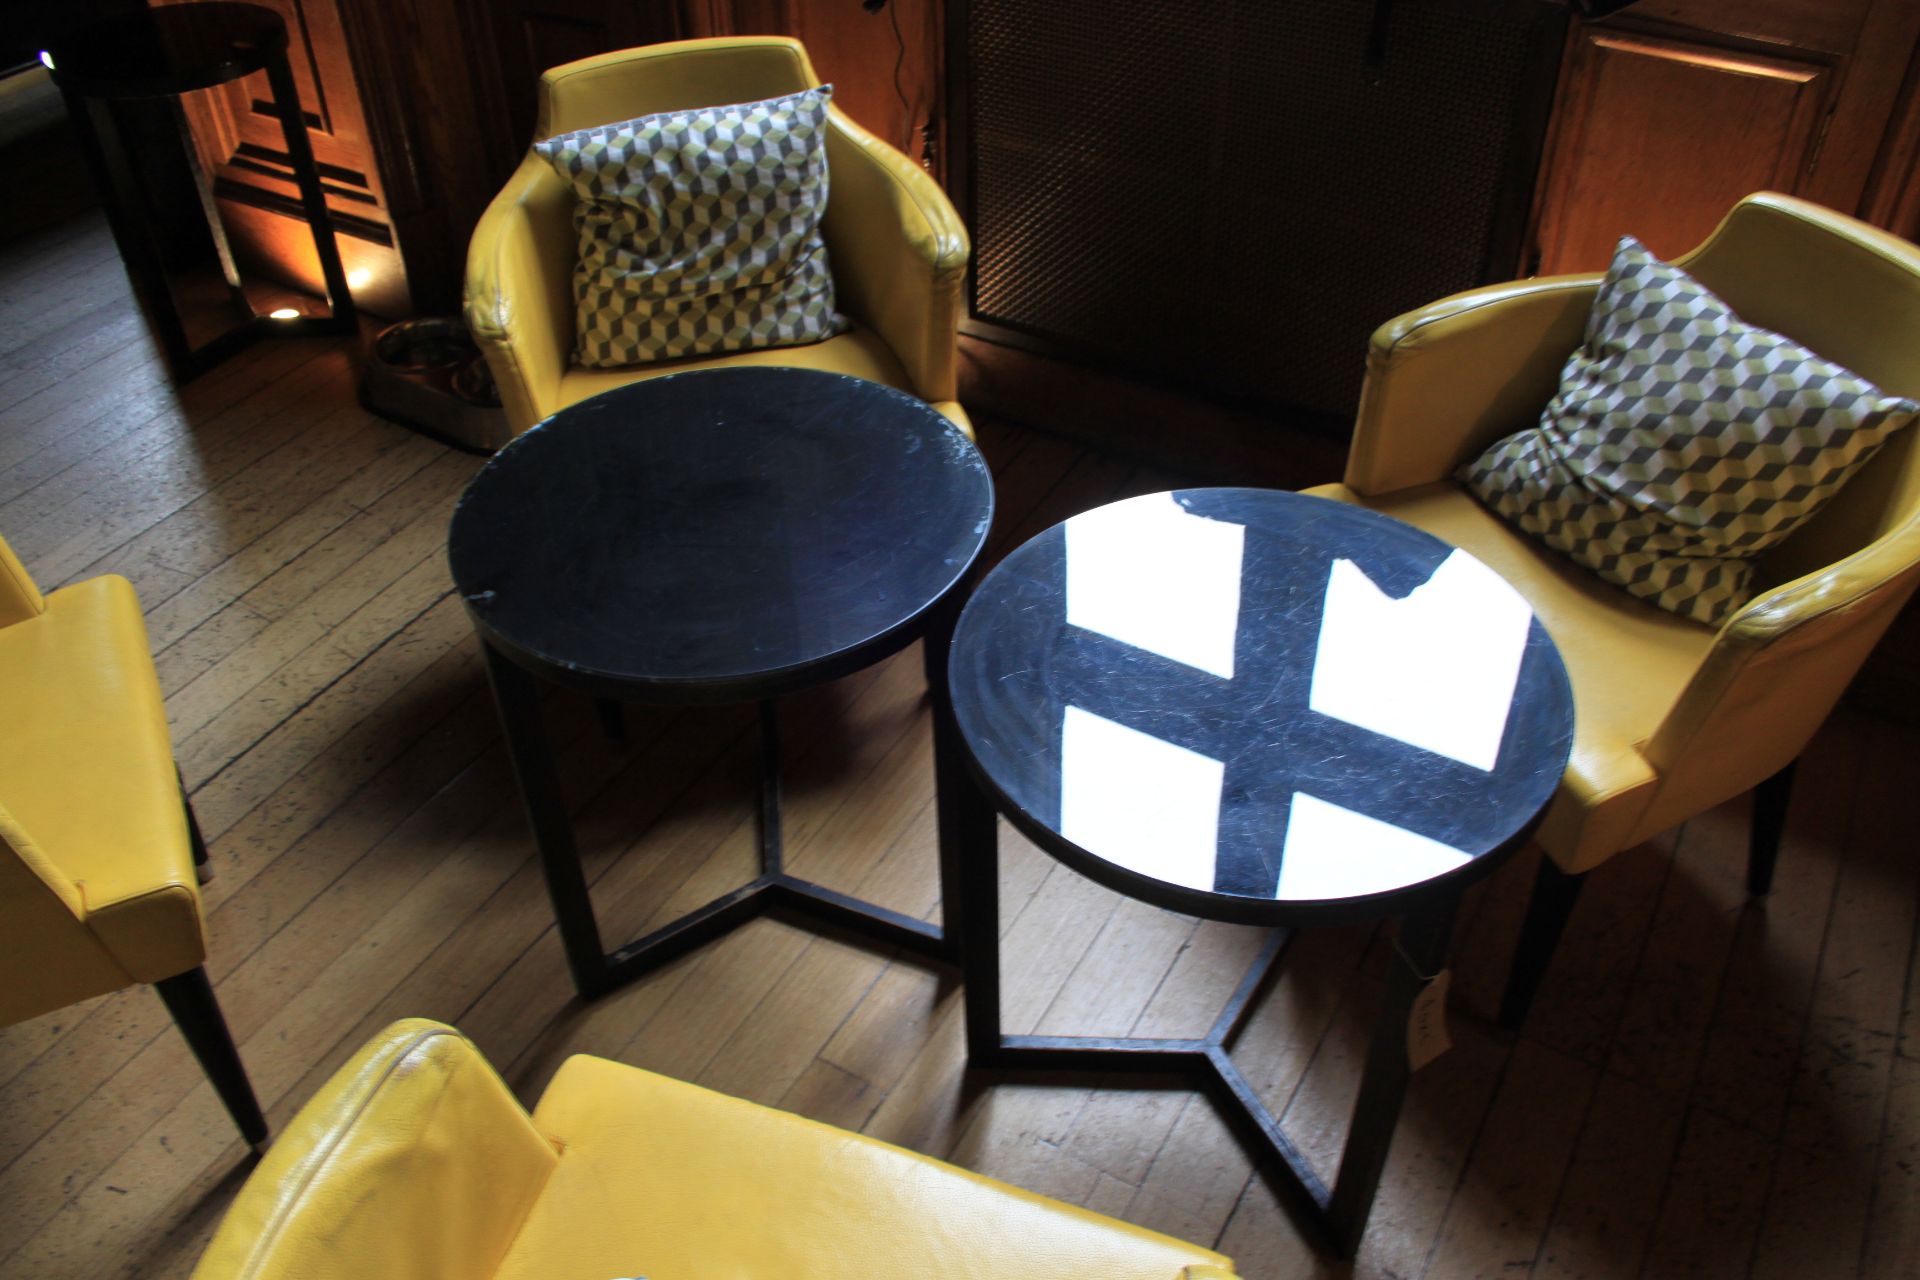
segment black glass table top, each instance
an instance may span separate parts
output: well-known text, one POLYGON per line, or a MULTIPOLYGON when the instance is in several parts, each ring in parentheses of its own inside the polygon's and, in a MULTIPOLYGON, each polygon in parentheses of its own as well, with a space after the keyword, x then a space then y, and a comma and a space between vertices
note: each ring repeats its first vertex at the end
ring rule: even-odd
POLYGON ((929 608, 960 580, 980 551, 993 513, 992 483, 984 460, 958 428, 918 399, 872 382, 818 371, 768 367, 688 372, 629 384, 568 408, 509 443, 475 476, 453 513, 449 553, 454 579, 477 629, 509 657, 554 679, 610 695, 692 701, 768 697, 855 670, 906 643, 929 608))
POLYGON ((1203 916, 1264 924, 1392 907, 1394 899, 1470 878, 1479 859, 1512 849, 1552 795, 1564 771, 1573 729, 1572 695, 1556 649, 1522 597, 1478 560, 1415 528, 1357 507, 1298 494, 1252 489, 1199 489, 1134 498, 1068 519, 1019 548, 984 578, 958 623, 949 672, 956 719, 974 762, 1012 821, 1069 864, 1131 895, 1203 916))
POLYGON ((281 15, 262 5, 214 0, 126 12, 87 24, 53 39, 48 52, 57 83, 95 97, 136 97, 183 93, 231 81, 264 68, 271 53, 287 47, 288 37, 281 15))

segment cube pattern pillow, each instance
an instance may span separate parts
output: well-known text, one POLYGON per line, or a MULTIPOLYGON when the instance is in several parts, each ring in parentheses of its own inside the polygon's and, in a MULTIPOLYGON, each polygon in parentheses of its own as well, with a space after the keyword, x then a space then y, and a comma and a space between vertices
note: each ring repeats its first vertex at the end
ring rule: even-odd
POLYGON ((1920 403, 1893 395, 1783 336, 1745 323, 1712 293, 1629 237, 1622 239, 1590 312, 1583 344, 1566 363, 1558 392, 1535 427, 1503 439, 1455 474, 1480 500, 1518 528, 1655 606, 1715 626, 1751 597, 1752 559, 1784 539, 1823 506, 1886 439, 1920 414, 1920 403))
POLYGON ((534 144, 573 190, 579 255, 573 278, 576 306, 576 364, 597 369, 753 348, 805 344, 830 337, 842 328, 820 225, 830 192, 825 146, 830 85, 770 100, 662 113, 560 135, 534 144))

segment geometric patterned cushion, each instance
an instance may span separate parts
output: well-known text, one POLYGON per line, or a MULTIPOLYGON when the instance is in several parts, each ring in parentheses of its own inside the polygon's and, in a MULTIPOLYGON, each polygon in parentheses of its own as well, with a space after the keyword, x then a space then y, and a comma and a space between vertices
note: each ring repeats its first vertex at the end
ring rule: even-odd
POLYGON ((830 85, 765 101, 668 112, 564 134, 534 144, 573 190, 579 255, 573 278, 576 307, 576 364, 597 369, 744 349, 813 343, 841 330, 820 222, 828 201, 826 126, 830 85))
POLYGON ((1780 542, 1824 505, 1890 435, 1920 415, 1920 404, 1891 394, 1781 335, 1747 324, 1700 284, 1625 236, 1589 312, 1584 343, 1564 366, 1560 387, 1536 427, 1503 439, 1454 473, 1482 502, 1520 529, 1650 603, 1708 625, 1717 625, 1751 596, 1752 558, 1780 542))

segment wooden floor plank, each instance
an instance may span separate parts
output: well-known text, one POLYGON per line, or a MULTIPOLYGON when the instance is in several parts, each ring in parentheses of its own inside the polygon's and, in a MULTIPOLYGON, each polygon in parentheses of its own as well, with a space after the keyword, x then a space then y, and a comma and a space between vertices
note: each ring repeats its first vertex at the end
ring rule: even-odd
MULTIPOLYGON (((1312 1277, 1914 1276, 1920 1231, 1917 883, 1903 805, 1919 732, 1846 708, 1805 753, 1774 895, 1751 904, 1740 885, 1748 817, 1744 797, 1612 860, 1593 874, 1529 1022, 1517 1037, 1489 1025, 1533 874, 1527 854, 1477 888, 1456 932, 1453 1050, 1414 1076, 1367 1235, 1350 1264, 1325 1259, 1202 1096, 1081 1077, 1028 1081, 966 1070, 957 975, 939 966, 766 919, 591 1004, 574 998, 470 627, 443 563, 447 513, 479 461, 372 418, 355 403, 352 341, 260 343, 181 388, 169 382, 97 217, 0 251, 0 527, 48 584, 116 571, 136 582, 217 876, 206 888, 212 974, 272 1123, 279 1127, 368 1036, 402 1015, 436 1016, 467 1028, 529 1102, 569 1053, 596 1051, 879 1136, 1235 1254, 1248 1280, 1312 1277)), ((153 994, 133 988, 0 1030, 0 1277, 186 1276, 245 1170, 234 1130, 153 994)), ((607 935, 634 934, 752 874, 758 742, 750 708, 630 708, 625 742, 606 740, 586 699, 552 692, 546 716, 607 935)), ((1263 935, 1155 911, 1089 883, 1001 828, 1003 1013, 1008 1028, 1182 1036, 1203 1032, 1263 935)), ((782 706, 790 866, 924 919, 940 915, 929 720, 917 648, 782 706)), ((1361 926, 1303 933, 1233 1053, 1295 1140, 1329 1173, 1343 1139, 1390 935, 1361 926)), ((988 559, 1081 509, 1184 481, 984 416, 977 426, 999 494, 988 559)))
POLYGON ((1911 1280, 1920 1266, 1920 941, 1917 937, 1906 979, 1904 1006, 1891 1067, 1878 1167, 1873 1189, 1861 1274, 1874 1280, 1911 1280))
POLYGON ((1920 860, 1916 860, 1904 804, 1913 786, 1890 732, 1877 726, 1866 734, 1861 758, 1866 764, 1818 970, 1808 1022, 1755 1257, 1754 1276, 1765 1279, 1803 1275, 1840 1257, 1856 1267, 1865 1250, 1868 1221, 1916 926, 1916 899, 1920 897, 1920 860))
POLYGON ((1539 1257, 1547 1225, 1600 1073, 1556 1051, 1521 1039, 1507 1059, 1497 1095, 1473 1147, 1466 1172, 1441 1225, 1425 1274, 1432 1277, 1490 1277, 1529 1273, 1539 1257))
POLYGON ((1837 724, 1818 736, 1803 757, 1771 894, 1742 907, 1722 988, 1693 1086, 1692 1103, 1771 1136, 1781 1128, 1798 1061, 1841 864, 1858 775, 1857 735, 1837 724))
POLYGON ((1681 1095, 1610 1073, 1601 1078, 1570 1163, 1534 1275, 1555 1280, 1572 1280, 1576 1277, 1637 1276, 1659 1215, 1663 1180, 1648 1175, 1671 1166, 1678 1147, 1685 1108, 1681 1095))

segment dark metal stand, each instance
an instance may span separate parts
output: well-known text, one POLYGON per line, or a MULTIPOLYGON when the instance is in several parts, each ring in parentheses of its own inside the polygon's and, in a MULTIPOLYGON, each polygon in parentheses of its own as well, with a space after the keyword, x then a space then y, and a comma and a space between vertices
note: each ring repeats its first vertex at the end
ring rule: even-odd
MULTIPOLYGON (((192 345, 171 290, 138 178, 108 107, 108 101, 140 101, 163 95, 158 86, 143 82, 120 89, 110 83, 88 82, 78 87, 65 81, 59 66, 54 70, 83 150, 102 196, 106 213, 137 298, 161 346, 176 381, 185 383, 262 337, 350 334, 357 331, 357 317, 288 60, 283 29, 279 48, 260 51, 260 67, 265 72, 321 270, 330 312, 328 316, 278 320, 254 313, 241 288, 239 274, 219 215, 214 192, 176 97, 169 103, 232 303, 240 323, 197 348, 192 345)), ((179 92, 205 87, 204 77, 178 85, 179 92)))
POLYGON ((1789 764, 1760 783, 1754 790, 1750 835, 1748 887, 1750 895, 1763 896, 1770 893, 1780 844, 1790 803, 1797 761, 1789 764))
POLYGON ((263 1150, 268 1138, 268 1128, 204 968, 197 968, 153 984, 244 1138, 257 1151, 263 1150))
POLYGON ((1407 1028, 1415 999, 1442 967, 1458 896, 1451 896, 1404 919, 1337 1179, 1330 1189, 1281 1130, 1278 1121, 1229 1056, 1233 1044, 1279 972, 1293 929, 1274 929, 1204 1037, 1191 1039, 1010 1035, 1001 1032, 997 822, 995 810, 959 761, 963 751, 948 724, 937 724, 936 757, 939 775, 942 844, 961 865, 946 873, 962 890, 961 924, 968 1065, 1022 1078, 1046 1072, 1092 1072, 1167 1077, 1205 1093, 1246 1150, 1309 1226, 1321 1232, 1339 1255, 1349 1257, 1357 1245, 1374 1199, 1410 1077, 1407 1028))
MULTIPOLYGON (((768 912, 777 910, 813 927, 845 932, 867 941, 944 962, 957 963, 959 934, 952 917, 954 883, 943 857, 942 880, 947 926, 943 928, 787 873, 783 867, 776 712, 772 700, 761 701, 762 779, 759 813, 761 871, 751 882, 612 952, 604 948, 542 717, 536 677, 483 642, 490 682, 529 817, 576 989, 585 999, 604 994, 768 912)), ((946 613, 928 633, 928 651, 945 649, 952 622, 946 613)))

